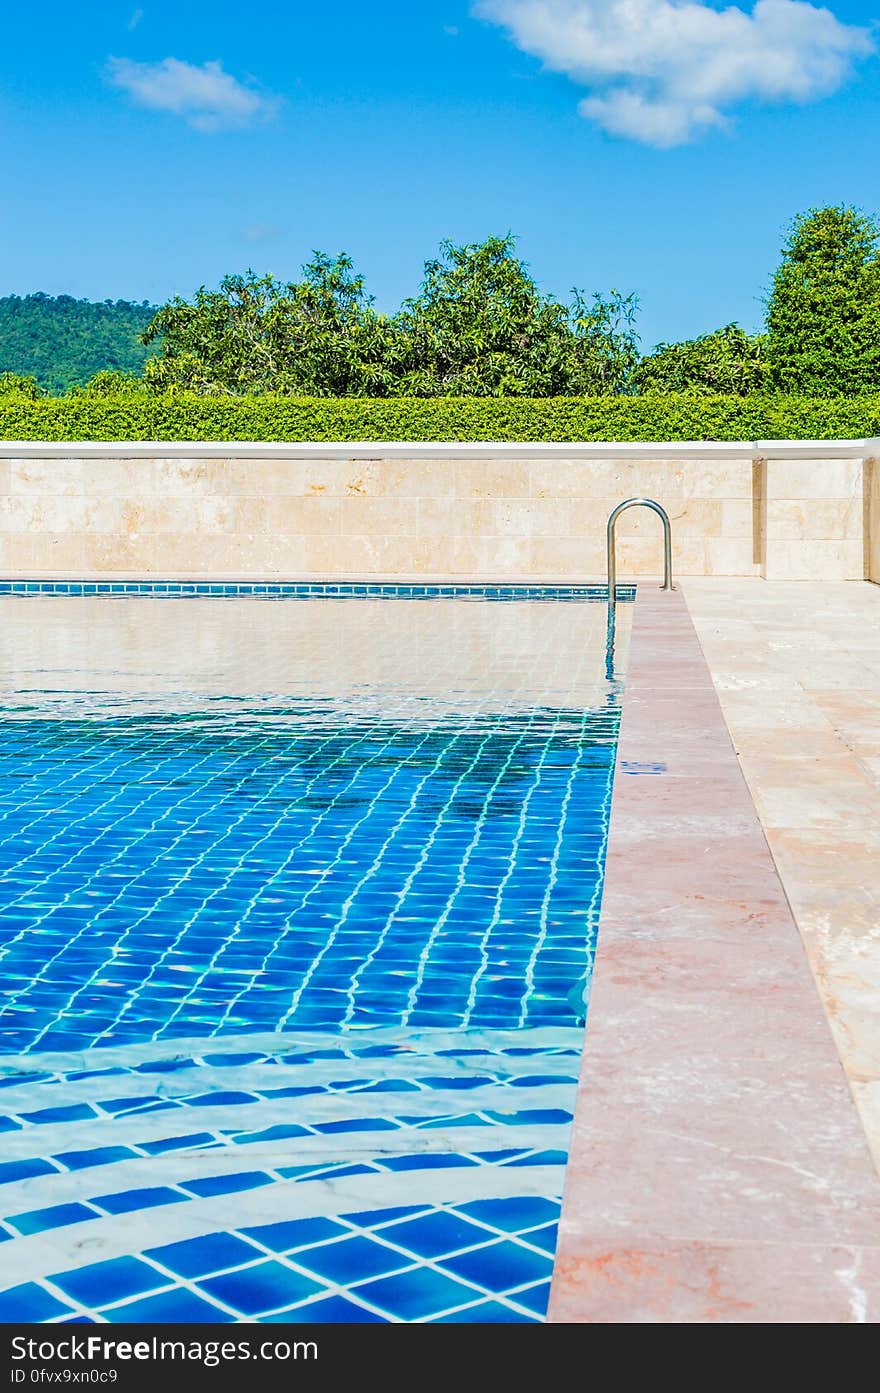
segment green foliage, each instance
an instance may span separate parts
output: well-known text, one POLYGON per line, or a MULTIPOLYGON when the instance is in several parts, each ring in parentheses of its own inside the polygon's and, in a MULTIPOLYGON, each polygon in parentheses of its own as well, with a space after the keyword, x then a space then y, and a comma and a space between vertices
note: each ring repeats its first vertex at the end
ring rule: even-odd
POLYGON ((405 396, 511 396, 544 397, 624 391, 638 357, 633 326, 637 302, 614 291, 608 300, 597 294, 590 299, 576 289, 568 306, 541 294, 523 262, 514 256, 514 239, 509 236, 488 238, 484 243, 459 246, 444 241, 440 259, 427 262, 420 295, 404 304, 394 323, 402 337, 405 369, 395 389, 405 396))
POLYGON ((607 299, 575 292, 569 306, 542 295, 515 252, 512 237, 459 247, 444 242, 440 259, 427 263, 421 292, 390 317, 378 313, 349 257, 315 255, 298 282, 283 283, 270 276, 228 276, 217 291, 201 288, 192 304, 178 298, 159 310, 146 332, 144 341, 160 343, 159 355, 145 365, 145 382, 159 391, 177 388, 213 394, 272 394, 295 396, 546 396, 623 390, 638 358, 633 327, 635 300, 614 294, 607 299))
POLYGON ((65 295, 53 297, 41 293, 24 297, 8 296, 0 299, 0 371, 33 376, 44 390, 59 393, 87 382, 95 373, 106 369, 139 374, 149 354, 139 338, 155 312, 152 306, 124 301, 95 303, 65 295))
POLYGON ((42 393, 39 385, 33 376, 27 376, 3 370, 0 374, 0 397, 11 395, 17 395, 32 399, 38 398, 42 393))
POLYGON ((134 393, 142 393, 144 389, 143 379, 133 374, 114 370, 104 370, 97 373, 83 386, 76 386, 70 389, 69 395, 74 396, 82 395, 103 397, 122 396, 134 393))
POLYGON ((113 397, 84 393, 69 397, 29 400, 19 395, 0 398, 0 438, 41 440, 272 441, 587 441, 752 440, 777 438, 828 439, 880 435, 880 393, 826 399, 779 395, 720 396, 697 393, 553 398, 296 398, 265 395, 250 397, 208 396, 178 391, 161 394, 144 390, 113 397))
POLYGON ((735 323, 717 331, 685 342, 658 345, 654 352, 641 360, 635 372, 636 386, 641 391, 699 392, 742 396, 771 389, 770 371, 766 356, 767 341, 765 335, 749 335, 735 323))
POLYGON ((342 254, 333 260, 320 253, 304 268, 302 281, 285 284, 268 275, 226 276, 217 291, 201 288, 192 304, 179 298, 160 308, 145 332, 145 342, 159 344, 159 355, 145 364, 146 384, 157 390, 179 388, 212 394, 264 394, 334 396, 368 394, 385 395, 389 385, 388 359, 393 357, 392 343, 396 336, 387 319, 374 311, 362 277, 355 274, 350 258, 342 254))
POLYGON ((880 387, 880 229, 876 221, 846 206, 811 210, 794 220, 768 302, 768 356, 776 386, 782 391, 848 395, 880 387))

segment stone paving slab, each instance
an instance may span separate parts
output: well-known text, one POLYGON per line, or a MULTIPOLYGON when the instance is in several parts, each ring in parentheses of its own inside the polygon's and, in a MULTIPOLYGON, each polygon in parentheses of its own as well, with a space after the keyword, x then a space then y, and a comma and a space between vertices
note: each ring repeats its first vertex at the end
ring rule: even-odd
POLYGON ((777 868, 797 923, 878 1168, 880 1164, 880 625, 880 587, 867 583, 768 583, 730 580, 686 581, 683 588, 745 777, 762 821, 777 868))

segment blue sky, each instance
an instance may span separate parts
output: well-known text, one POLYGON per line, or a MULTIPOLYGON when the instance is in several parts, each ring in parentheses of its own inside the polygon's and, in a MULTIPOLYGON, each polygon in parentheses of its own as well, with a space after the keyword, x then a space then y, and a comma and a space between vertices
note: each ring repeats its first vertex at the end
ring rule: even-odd
POLYGON ((344 0, 321 6, 289 0, 154 0, 46 1, 6 9, 0 58, 0 293, 35 291, 159 300, 250 266, 292 279, 312 248, 350 251, 383 308, 390 309, 417 287, 422 263, 445 235, 461 242, 512 229, 540 284, 561 296, 572 286, 638 292, 644 344, 704 332, 734 319, 755 329, 786 222, 809 205, 846 201, 880 214, 880 0, 829 0, 829 11, 791 0, 742 0, 739 10, 708 0, 344 0))

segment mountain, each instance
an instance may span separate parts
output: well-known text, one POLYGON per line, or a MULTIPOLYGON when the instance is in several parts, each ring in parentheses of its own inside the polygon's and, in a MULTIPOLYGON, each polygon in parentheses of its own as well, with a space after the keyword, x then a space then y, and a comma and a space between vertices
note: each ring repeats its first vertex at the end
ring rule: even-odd
POLYGON ((110 301, 92 302, 63 295, 55 297, 39 293, 21 297, 13 295, 0 298, 0 370, 34 376, 44 389, 57 393, 85 383, 98 371, 108 369, 138 373, 149 351, 139 341, 139 336, 154 315, 156 309, 147 302, 110 301))

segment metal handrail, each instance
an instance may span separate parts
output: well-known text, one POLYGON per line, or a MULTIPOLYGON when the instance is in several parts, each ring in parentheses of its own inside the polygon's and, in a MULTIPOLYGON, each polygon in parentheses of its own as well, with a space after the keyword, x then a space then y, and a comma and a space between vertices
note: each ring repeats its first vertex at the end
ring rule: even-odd
POLYGON ((607 527, 607 565, 609 610, 613 611, 616 601, 616 545, 615 534, 617 518, 626 510, 636 506, 643 506, 652 510, 661 518, 664 532, 664 578, 661 589, 671 591, 675 589, 672 577, 672 540, 670 519, 664 508, 656 501, 646 498, 637 497, 626 500, 617 505, 609 516, 607 527))

